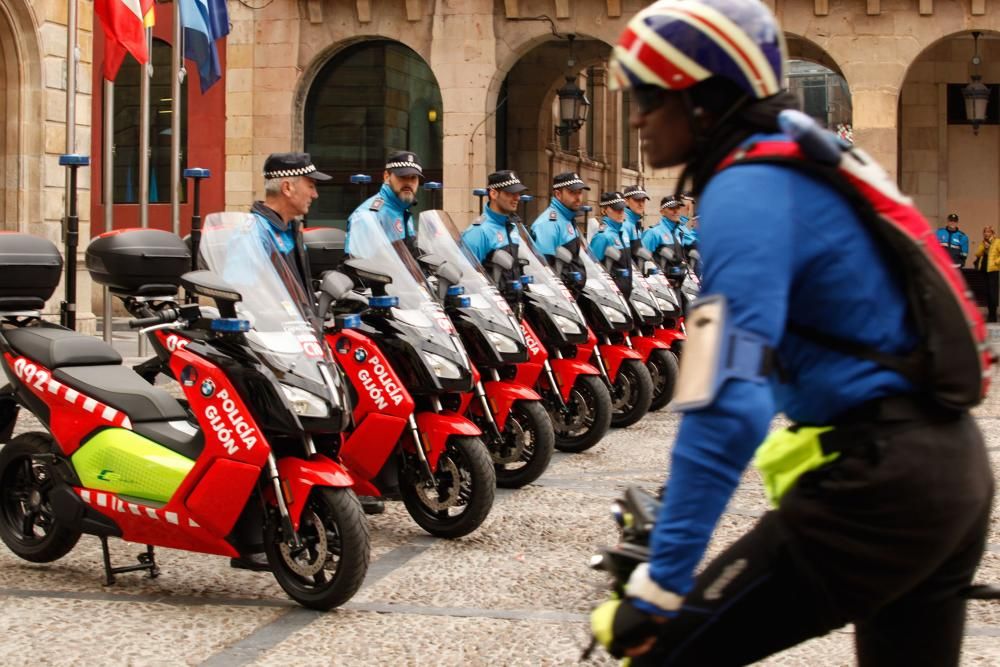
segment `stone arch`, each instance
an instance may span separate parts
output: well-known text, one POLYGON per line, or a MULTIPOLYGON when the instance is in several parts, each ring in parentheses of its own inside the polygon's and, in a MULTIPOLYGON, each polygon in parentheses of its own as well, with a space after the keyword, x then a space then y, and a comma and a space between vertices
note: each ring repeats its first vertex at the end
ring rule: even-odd
POLYGON ((789 60, 810 62, 830 72, 819 72, 814 76, 810 73, 798 77, 794 71, 786 72, 790 89, 798 96, 805 110, 825 125, 834 130, 840 129, 845 137, 852 137, 853 110, 850 83, 836 59, 825 49, 815 42, 801 35, 785 31, 785 35, 789 60), (823 90, 813 92, 811 97, 806 97, 806 90, 800 85, 805 79, 818 83, 817 79, 822 79, 823 90), (808 108, 810 103, 818 103, 823 112, 808 108))
MULTIPOLYGON (((970 79, 970 63, 973 53, 972 30, 964 29, 940 37, 921 50, 906 68, 906 75, 900 85, 897 106, 898 122, 897 135, 899 179, 902 190, 911 196, 932 225, 943 225, 948 213, 959 213, 963 229, 973 241, 978 241, 983 226, 994 223, 1000 216, 1000 205, 995 194, 1000 188, 1000 125, 995 122, 981 126, 977 133, 966 121, 959 91, 970 79)), ((983 63, 978 69, 984 81, 994 92, 990 105, 994 114, 998 105, 997 92, 1000 87, 1000 30, 983 30, 979 43, 983 63)))
POLYGON ((41 219, 41 177, 44 128, 36 121, 44 116, 42 105, 42 75, 41 48, 33 10, 25 0, 0 0, 0 116, 5 120, 0 130, 0 158, 2 165, 3 180, 0 184, 0 214, 3 218, 2 230, 28 232, 30 221, 41 219))
POLYGON ((301 99, 296 115, 300 124, 301 143, 319 169, 334 176, 333 181, 323 186, 322 196, 313 207, 311 220, 320 224, 344 226, 348 216, 364 197, 376 190, 381 181, 386 156, 390 151, 409 150, 419 155, 427 181, 441 181, 443 169, 443 100, 437 77, 421 54, 398 40, 382 38, 353 39, 327 51, 324 58, 318 58, 303 79, 309 81, 308 90, 301 86, 297 98, 301 99), (371 176, 373 184, 362 189, 349 184, 349 177, 357 172, 371 176))

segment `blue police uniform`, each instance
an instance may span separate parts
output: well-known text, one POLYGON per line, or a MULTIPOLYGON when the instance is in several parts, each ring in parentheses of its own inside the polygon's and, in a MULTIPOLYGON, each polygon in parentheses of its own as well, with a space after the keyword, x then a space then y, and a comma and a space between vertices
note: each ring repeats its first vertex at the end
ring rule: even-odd
POLYGON ((690 248, 690 243, 685 243, 684 228, 678 223, 672 221, 665 217, 661 217, 658 223, 643 232, 641 240, 643 246, 655 255, 659 248, 665 245, 682 249, 690 248))
POLYGON ((960 230, 950 231, 945 226, 937 230, 936 235, 938 242, 948 253, 954 263, 958 265, 964 265, 969 249, 969 243, 968 236, 960 230))
POLYGON ((625 227, 626 223, 619 223, 606 216, 602 216, 602 222, 603 226, 602 230, 595 234, 590 243, 590 247, 594 254, 598 260, 603 260, 606 248, 611 247, 622 249, 626 247, 624 243, 627 238, 628 231, 625 227))
MULTIPOLYGON (((693 571, 702 558, 710 536, 758 445, 765 439, 772 416, 780 411, 799 424, 827 424, 848 410, 872 399, 908 393, 913 387, 902 376, 871 361, 834 351, 789 332, 789 323, 820 330, 897 355, 913 349, 917 339, 907 316, 908 302, 869 233, 848 203, 828 186, 794 170, 770 164, 749 164, 720 172, 709 183, 701 197, 701 250, 705 269, 702 286, 704 295, 724 295, 728 301, 728 319, 735 327, 761 336, 774 349, 782 378, 773 375, 767 384, 734 378, 723 384, 710 406, 684 413, 672 454, 671 477, 651 541, 650 576, 662 589, 684 595, 693 587, 693 571), (748 233, 747 220, 755 221, 748 233)), ((648 612, 663 613, 657 607, 640 599, 634 603, 648 612)), ((785 140, 784 136, 759 135, 750 139, 785 140)))
POLYGON ((415 232, 411 214, 409 209, 412 204, 406 204, 399 199, 388 183, 384 183, 378 193, 369 198, 356 208, 348 220, 348 227, 345 242, 345 253, 350 255, 350 233, 355 214, 360 212, 369 211, 375 212, 382 225, 385 232, 390 241, 415 239, 415 232))
POLYGON ((510 218, 492 210, 489 206, 485 206, 483 215, 462 233, 462 239, 464 243, 480 262, 484 262, 492 252, 498 249, 506 249, 516 260, 517 254, 516 248, 511 252, 510 246, 516 246, 521 242, 517 228, 510 222, 510 218))
POLYGON ((555 256, 556 247, 565 246, 576 256, 578 251, 579 237, 574 220, 576 213, 565 206, 553 196, 549 206, 536 218, 530 230, 537 249, 545 256, 555 256))
POLYGON ((683 242, 686 247, 697 245, 697 230, 692 228, 689 224, 690 220, 687 216, 680 216, 680 224, 683 235, 683 242))
POLYGON ((625 220, 623 224, 623 240, 626 238, 630 248, 633 252, 638 249, 641 242, 642 231, 642 217, 627 207, 625 210, 625 220))

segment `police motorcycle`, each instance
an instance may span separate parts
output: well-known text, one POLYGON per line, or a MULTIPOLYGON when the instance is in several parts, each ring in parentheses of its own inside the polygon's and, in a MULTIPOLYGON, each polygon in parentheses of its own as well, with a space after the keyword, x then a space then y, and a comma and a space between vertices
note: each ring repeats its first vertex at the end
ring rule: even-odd
POLYGON ((360 314, 361 325, 348 331, 335 326, 327 329, 326 342, 347 375, 355 399, 354 428, 346 433, 341 455, 354 480, 357 495, 401 500, 416 523, 433 536, 459 538, 476 530, 487 517, 493 504, 497 477, 491 456, 481 438, 482 430, 466 416, 475 393, 476 373, 453 324, 435 297, 418 264, 402 241, 390 241, 374 212, 364 211, 352 218, 351 257, 344 260, 344 232, 329 228, 305 229, 304 237, 313 276, 320 281, 320 313, 330 323, 347 314, 360 314))
MULTIPOLYGON (((5 276, 0 298, 0 350, 9 383, 0 396, 0 496, 0 537, 17 556, 32 562, 51 562, 71 551, 83 533, 100 537, 107 586, 121 573, 143 570, 152 578, 159 574, 153 546, 245 558, 262 550, 277 581, 290 597, 308 608, 326 610, 347 602, 362 585, 370 557, 368 525, 338 455, 339 435, 349 421, 350 402, 338 372, 311 325, 301 289, 280 254, 258 245, 252 290, 225 280, 224 265, 210 260, 205 271, 187 272, 191 260, 180 238, 158 230, 122 230, 96 237, 87 249, 87 265, 94 280, 109 287, 138 317, 128 323, 148 335, 157 356, 179 382, 184 398, 178 400, 122 364, 120 353, 97 339, 41 320, 39 311, 58 283, 61 258, 51 242, 19 234, 0 236, 5 276), (148 545, 136 564, 112 567, 107 537, 148 545), (9 438, 20 408, 31 412, 46 429, 9 438), (216 306, 178 305, 178 285, 216 306)), ((237 245, 246 235, 246 214, 209 216, 205 238, 211 247, 237 245)))
POLYGON ((555 449, 568 452, 582 452, 596 445, 608 431, 612 416, 611 397, 599 369, 589 362, 598 341, 588 327, 583 314, 566 287, 549 266, 545 258, 536 248, 523 223, 519 222, 518 261, 521 265, 523 291, 522 295, 523 315, 520 322, 529 353, 529 360, 517 366, 514 381, 537 388, 551 419, 555 434, 555 449))
MULTIPOLYGON (((438 296, 465 344, 476 370, 475 398, 469 405, 467 414, 483 431, 483 436, 494 462, 498 487, 519 488, 536 480, 546 470, 554 449, 553 426, 538 393, 533 389, 541 369, 538 365, 524 371, 520 378, 518 366, 529 360, 527 346, 515 313, 484 272, 478 260, 469 252, 449 215, 442 211, 425 211, 420 214, 416 241, 418 249, 425 254, 418 261, 429 269, 430 281, 437 284, 438 296), (483 372, 487 377, 485 383, 478 377, 483 372)), ((514 260, 503 251, 504 255, 511 264, 514 260)), ((520 290, 522 282, 516 281, 515 288, 520 290)))
MULTIPOLYGON (((628 345, 628 334, 635 326, 631 307, 616 283, 596 258, 587 244, 581 244, 576 260, 583 270, 581 279, 570 281, 571 290, 590 328, 597 337, 598 343, 593 350, 593 357, 611 394, 613 412, 611 426, 626 427, 637 422, 648 412, 653 394, 653 381, 640 353, 628 345)), ((562 273, 571 260, 569 251, 563 248, 556 254, 556 272, 562 273)))
POLYGON ((663 316, 660 326, 653 329, 652 334, 667 345, 676 358, 680 358, 684 343, 687 339, 680 296, 657 265, 648 249, 641 247, 635 252, 636 269, 645 279, 645 284, 663 316))

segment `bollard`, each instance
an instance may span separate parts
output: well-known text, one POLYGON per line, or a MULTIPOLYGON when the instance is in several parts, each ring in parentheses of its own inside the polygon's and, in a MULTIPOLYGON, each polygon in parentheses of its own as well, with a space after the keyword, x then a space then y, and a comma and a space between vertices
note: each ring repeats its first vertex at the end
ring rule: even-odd
POLYGON ((353 184, 358 185, 359 193, 359 203, 367 199, 366 192, 366 185, 372 182, 372 178, 370 175, 358 173, 351 176, 349 180, 353 184))
POLYGON ((66 259, 65 292, 65 298, 61 305, 60 314, 60 321, 63 326, 70 329, 75 329, 76 321, 76 284, 77 250, 79 242, 79 219, 77 209, 77 171, 79 167, 90 166, 89 156, 74 154, 64 154, 59 157, 59 164, 69 168, 68 212, 64 228, 64 243, 66 259))
POLYGON ((437 193, 442 190, 442 183, 434 181, 429 181, 424 184, 424 189, 431 192, 431 210, 438 210, 440 206, 437 206, 437 193))
POLYGON ((477 188, 472 191, 472 194, 478 198, 478 209, 477 214, 482 214, 483 210, 483 200, 487 195, 487 190, 483 188, 477 188))
MULTIPOLYGON (((203 168, 190 168, 183 171, 184 178, 193 180, 193 209, 191 221, 191 271, 198 271, 198 254, 202 229, 200 211, 200 190, 201 180, 211 177, 210 170, 203 168)), ((190 304, 197 302, 197 296, 187 293, 185 301, 190 304)))

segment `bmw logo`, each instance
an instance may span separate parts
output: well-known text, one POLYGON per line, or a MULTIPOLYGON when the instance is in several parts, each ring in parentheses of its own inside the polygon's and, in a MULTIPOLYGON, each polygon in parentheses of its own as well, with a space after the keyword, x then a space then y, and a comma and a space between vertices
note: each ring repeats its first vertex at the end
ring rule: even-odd
POLYGON ((364 348, 358 348, 355 350, 354 357, 356 361, 360 363, 364 362, 367 357, 367 354, 364 348))
POLYGON ((207 379, 202 382, 200 390, 202 395, 207 398, 212 396, 215 391, 215 386, 213 380, 207 379))

